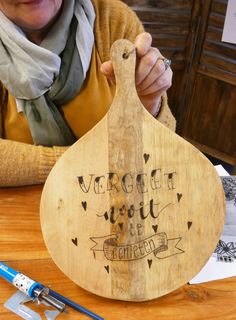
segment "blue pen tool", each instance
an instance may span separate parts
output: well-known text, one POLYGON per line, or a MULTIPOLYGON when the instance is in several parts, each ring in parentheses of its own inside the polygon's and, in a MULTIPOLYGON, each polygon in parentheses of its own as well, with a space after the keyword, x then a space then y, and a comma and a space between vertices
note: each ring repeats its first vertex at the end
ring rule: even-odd
POLYGON ((12 284, 21 291, 30 297, 35 301, 39 303, 42 301, 46 302, 57 309, 57 310, 61 312, 65 312, 66 305, 86 315, 95 320, 105 320, 101 317, 87 309, 52 290, 26 276, 19 272, 18 272, 4 264, 5 263, 0 262, 0 276, 2 277, 12 284))

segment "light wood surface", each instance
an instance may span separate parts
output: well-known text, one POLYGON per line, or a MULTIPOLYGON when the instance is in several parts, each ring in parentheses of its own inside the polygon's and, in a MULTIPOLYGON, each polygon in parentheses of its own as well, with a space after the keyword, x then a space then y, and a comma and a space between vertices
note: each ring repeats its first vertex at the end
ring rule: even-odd
POLYGON ((135 76, 136 54, 134 45, 126 40, 118 40, 112 46, 111 57, 116 77, 116 96, 106 116, 88 133, 76 142, 59 160, 52 170, 46 182, 41 203, 41 212, 42 230, 47 247, 54 261, 65 274, 81 287, 104 297, 130 301, 142 301, 154 299, 172 291, 186 283, 197 274, 213 252, 219 239, 224 223, 225 209, 224 194, 221 182, 212 164, 193 146, 153 118, 141 104, 135 88, 135 76))
MULTIPOLYGON (((35 187, 0 189, 0 259, 12 267, 22 272, 46 285, 50 286, 51 288, 102 316, 107 320, 170 320, 211 320, 215 319, 230 320, 236 320, 236 277, 211 282, 198 285, 185 285, 169 294, 157 299, 147 302, 137 303, 112 300, 100 297, 86 291, 77 286, 70 280, 58 269, 49 256, 44 245, 39 222, 39 204, 42 187, 38 186, 35 187)), ((4 302, 17 290, 12 285, 0 278, 0 319, 9 320, 16 320, 20 318, 12 313, 3 306, 4 302)), ((69 315, 63 314, 58 317, 58 319, 67 319, 72 320, 89 318, 73 310, 69 309, 69 315)))

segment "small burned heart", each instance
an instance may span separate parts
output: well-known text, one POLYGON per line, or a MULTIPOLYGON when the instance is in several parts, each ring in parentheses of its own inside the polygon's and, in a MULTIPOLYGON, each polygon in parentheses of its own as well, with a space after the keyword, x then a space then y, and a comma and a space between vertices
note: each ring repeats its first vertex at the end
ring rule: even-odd
POLYGON ((148 259, 147 261, 148 261, 149 270, 151 267, 152 263, 152 259, 148 259))
POLYGON ((109 274, 109 265, 105 266, 104 267, 108 274, 109 274))
POLYGON ((159 225, 152 225, 152 227, 155 233, 157 232, 158 226, 159 225))
POLYGON ((143 156, 145 161, 145 163, 147 163, 150 157, 150 155, 145 153, 143 156))
POLYGON ((86 211, 87 207, 87 203, 88 202, 84 201, 81 203, 84 210, 86 211))
POLYGON ((190 221, 187 222, 188 230, 192 227, 192 222, 190 221))
POLYGON ((177 193, 177 199, 179 203, 181 199, 182 198, 182 194, 181 193, 177 193))
POLYGON ((77 237, 73 239, 71 239, 71 240, 73 244, 77 246, 78 245, 78 241, 77 237))

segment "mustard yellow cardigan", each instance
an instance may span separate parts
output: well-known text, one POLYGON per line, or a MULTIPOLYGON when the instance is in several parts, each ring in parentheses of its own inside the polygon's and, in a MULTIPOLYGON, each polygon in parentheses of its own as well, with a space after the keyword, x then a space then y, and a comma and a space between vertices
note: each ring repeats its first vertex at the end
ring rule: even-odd
MULTIPOLYGON (((95 41, 93 49, 90 67, 86 79, 78 96, 72 101, 62 107, 62 111, 73 132, 78 139, 92 128, 106 113, 112 102, 115 91, 115 86, 108 81, 100 72, 100 67, 102 63, 110 59, 109 54, 112 43, 117 39, 124 38, 134 41, 135 37, 143 31, 143 27, 134 12, 130 10, 128 6, 117 0, 93 0, 94 7, 96 12, 95 29, 95 41)), ((51 169, 57 160, 64 152, 69 147, 47 147, 34 145, 26 119, 23 113, 17 113, 15 99, 0 83, 0 186, 15 186, 37 184, 43 183, 46 179, 51 169)), ((169 109, 166 96, 163 99, 161 110, 157 119, 170 128, 175 130, 175 121, 169 109)))

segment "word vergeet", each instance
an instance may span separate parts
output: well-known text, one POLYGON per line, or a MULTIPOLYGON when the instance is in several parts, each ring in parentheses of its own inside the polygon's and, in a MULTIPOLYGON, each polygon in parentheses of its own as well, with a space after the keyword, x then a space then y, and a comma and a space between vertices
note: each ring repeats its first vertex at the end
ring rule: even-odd
POLYGON ((84 193, 94 192, 96 194, 103 194, 107 192, 113 192, 117 193, 122 191, 125 193, 131 193, 135 191, 139 193, 146 193, 152 190, 156 190, 160 189, 164 187, 168 190, 175 189, 175 177, 177 173, 173 171, 169 172, 162 172, 162 169, 154 169, 149 172, 145 173, 134 173, 130 172, 123 174, 112 172, 107 173, 103 175, 89 174, 85 176, 83 175, 77 177, 80 189, 84 193))

